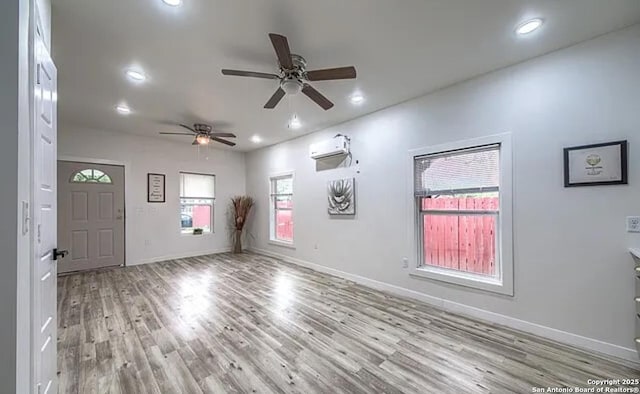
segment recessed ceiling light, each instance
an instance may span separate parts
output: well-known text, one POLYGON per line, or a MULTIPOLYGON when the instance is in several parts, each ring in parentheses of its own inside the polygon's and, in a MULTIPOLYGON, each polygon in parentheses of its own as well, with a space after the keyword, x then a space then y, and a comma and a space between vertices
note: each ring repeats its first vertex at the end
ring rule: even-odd
POLYGON ((127 69, 125 73, 127 77, 131 80, 135 82, 144 82, 147 78, 146 74, 142 71, 137 70, 133 69, 127 69))
POLYGON ((262 142, 262 138, 260 136, 256 135, 255 135, 250 138, 251 142, 255 143, 259 143, 262 142))
POLYGON ((116 110, 119 114, 124 115, 128 115, 131 113, 131 109, 128 106, 124 104, 119 104, 121 105, 116 106, 116 110))
POLYGON ((289 124, 289 128, 294 129, 298 129, 302 126, 300 121, 296 114, 294 115, 290 121, 289 124))
POLYGON ((180 6, 182 4, 182 0, 163 0, 164 3, 170 6, 180 6))
POLYGON ((535 18, 524 22, 519 25, 516 29, 516 33, 520 35, 525 35, 531 33, 539 28, 543 25, 543 20, 539 18, 535 18))
POLYGON ((354 93, 350 98, 351 103, 356 104, 361 104, 363 101, 364 103, 364 96, 360 93, 354 93))

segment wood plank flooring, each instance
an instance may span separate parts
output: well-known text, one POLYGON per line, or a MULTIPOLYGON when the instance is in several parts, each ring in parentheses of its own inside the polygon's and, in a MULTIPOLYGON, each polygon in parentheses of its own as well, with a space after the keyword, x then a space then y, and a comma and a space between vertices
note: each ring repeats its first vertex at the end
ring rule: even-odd
POLYGON ((220 254, 131 267, 71 275, 58 278, 58 356, 60 393, 428 393, 531 393, 533 387, 587 387, 587 379, 640 378, 640 372, 635 365, 594 356, 582 351, 526 334, 452 314, 415 301, 397 297, 340 279, 255 254, 220 254))

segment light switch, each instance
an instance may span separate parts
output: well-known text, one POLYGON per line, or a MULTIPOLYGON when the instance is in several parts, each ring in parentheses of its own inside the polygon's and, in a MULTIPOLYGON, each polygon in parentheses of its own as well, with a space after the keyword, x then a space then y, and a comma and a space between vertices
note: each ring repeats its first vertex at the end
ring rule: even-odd
POLYGON ((628 216, 626 222, 627 232, 636 232, 640 233, 640 216, 628 216))

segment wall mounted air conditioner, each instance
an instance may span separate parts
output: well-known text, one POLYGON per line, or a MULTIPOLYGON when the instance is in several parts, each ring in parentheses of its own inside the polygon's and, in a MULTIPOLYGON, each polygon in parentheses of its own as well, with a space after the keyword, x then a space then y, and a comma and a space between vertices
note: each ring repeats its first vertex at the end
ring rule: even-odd
POLYGON ((342 155, 346 155, 350 153, 350 146, 348 137, 340 135, 328 140, 323 141, 310 145, 310 157, 313 159, 320 159, 335 156, 342 155))

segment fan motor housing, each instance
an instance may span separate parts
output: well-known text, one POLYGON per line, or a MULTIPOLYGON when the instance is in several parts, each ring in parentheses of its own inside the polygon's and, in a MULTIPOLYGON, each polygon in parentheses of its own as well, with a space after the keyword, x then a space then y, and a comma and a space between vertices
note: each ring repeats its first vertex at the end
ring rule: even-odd
POLYGON ((307 65, 306 61, 302 56, 294 54, 291 54, 292 61, 294 65, 295 68, 298 68, 302 70, 302 71, 306 70, 307 65))
POLYGON ((195 124, 194 125, 194 130, 200 133, 210 133, 212 129, 212 128, 210 125, 197 123, 195 124))
POLYGON ((280 66, 281 72, 283 75, 283 79, 300 79, 305 75, 306 69, 307 64, 305 59, 301 55, 292 54, 291 56, 293 65, 293 69, 286 69, 280 66))

